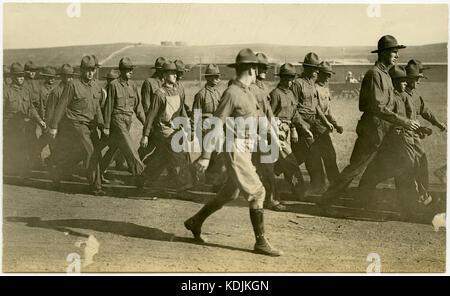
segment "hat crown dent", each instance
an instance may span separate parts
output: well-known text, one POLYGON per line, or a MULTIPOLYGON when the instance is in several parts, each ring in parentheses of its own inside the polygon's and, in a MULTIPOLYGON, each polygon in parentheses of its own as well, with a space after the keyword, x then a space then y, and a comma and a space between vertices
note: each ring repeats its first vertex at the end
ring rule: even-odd
POLYGON ((205 75, 219 75, 221 74, 220 71, 219 67, 215 64, 208 64, 205 71, 205 75))
POLYGON ((389 71, 389 75, 390 75, 392 79, 405 78, 407 77, 407 73, 404 67, 397 65, 396 65, 392 67, 391 68, 389 71))
POLYGON ((158 69, 161 69, 166 61, 167 60, 163 57, 158 57, 155 61, 154 67, 158 69))
POLYGON ((127 56, 126 56, 122 58, 121 59, 119 62, 119 69, 128 68, 134 68, 134 65, 131 59, 127 56))
POLYGON ((296 71, 295 66, 294 66, 290 63, 284 63, 280 68, 279 72, 279 76, 285 75, 294 76, 297 74, 296 71))
POLYGON ((420 68, 418 64, 410 63, 412 64, 407 64, 406 68, 405 66, 406 75, 409 77, 420 77, 420 68))
POLYGON ((162 69, 164 71, 177 71, 177 67, 173 61, 167 60, 169 61, 167 61, 163 64, 162 69))
POLYGON ((320 68, 320 72, 321 71, 323 72, 334 73, 333 68, 332 70, 332 65, 327 61, 323 61, 319 64, 320 68))
POLYGON ((257 53, 256 55, 258 59, 258 62, 261 64, 268 65, 269 63, 268 57, 263 53, 261 52, 257 53))
POLYGON ((24 66, 21 64, 17 62, 15 62, 11 64, 10 68, 10 72, 11 74, 20 73, 24 73, 24 66))
POLYGON ((236 64, 247 64, 245 63, 259 64, 259 61, 257 56, 250 48, 246 48, 241 50, 240 50, 237 56, 236 57, 236 64))
POLYGON ((391 35, 383 35, 379 40, 377 46, 377 50, 373 50, 372 53, 377 53, 384 50, 392 48, 406 48, 406 46, 402 45, 400 45, 395 37, 391 35))
POLYGON ((81 59, 80 68, 96 68, 96 64, 94 56, 88 55, 86 56, 85 56, 81 59))
POLYGON ((304 59, 303 64, 307 66, 317 66, 320 64, 320 60, 317 54, 313 52, 309 52, 309 53, 305 55, 304 59))
POLYGON ((73 74, 74 72, 73 67, 71 65, 67 64, 63 64, 60 69, 60 74, 73 74))
POLYGON ((53 67, 47 66, 43 68, 41 73, 39 74, 54 76, 56 76, 56 71, 53 67))

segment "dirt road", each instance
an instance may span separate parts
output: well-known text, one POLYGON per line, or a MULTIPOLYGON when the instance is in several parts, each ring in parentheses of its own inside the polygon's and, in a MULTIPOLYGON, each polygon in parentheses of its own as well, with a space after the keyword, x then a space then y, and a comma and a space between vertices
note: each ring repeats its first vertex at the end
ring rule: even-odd
POLYGON ((237 200, 209 218, 203 228, 209 243, 203 246, 193 243, 190 233, 183 227, 183 221, 199 209, 209 196, 190 198, 160 198, 152 200, 147 197, 134 197, 130 194, 115 194, 119 190, 107 189, 114 196, 96 197, 79 193, 71 194, 47 190, 45 186, 26 186, 4 185, 3 198, 3 272, 65 272, 71 263, 65 260, 71 252, 81 256, 81 272, 365 272, 369 264, 366 259, 371 252, 380 255, 381 272, 445 272, 445 229, 435 233, 431 225, 393 221, 379 222, 316 216, 307 210, 313 204, 292 202, 288 205, 290 212, 278 212, 266 211, 265 221, 267 234, 273 245, 283 250, 285 256, 274 258, 251 253, 254 239, 245 200, 237 200), (93 263, 87 266, 83 265, 87 257, 85 243, 91 234, 99 244, 93 252, 93 263))

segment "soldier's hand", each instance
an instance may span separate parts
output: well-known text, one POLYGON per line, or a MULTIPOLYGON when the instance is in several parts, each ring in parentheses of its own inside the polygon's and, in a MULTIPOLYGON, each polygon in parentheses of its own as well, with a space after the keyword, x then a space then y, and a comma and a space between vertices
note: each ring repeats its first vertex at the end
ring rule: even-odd
POLYGON ((447 128, 445 124, 441 123, 441 125, 439 127, 441 131, 442 132, 446 132, 447 128))
POLYGON ((420 127, 420 123, 419 122, 414 120, 411 120, 406 123, 405 128, 409 129, 410 130, 415 130, 419 128, 420 127))
POLYGON ((110 130, 105 128, 102 130, 102 131, 104 135, 108 137, 110 134, 110 130))
POLYGON ((49 135, 52 136, 50 137, 54 139, 55 138, 57 133, 57 129, 51 129, 50 127, 49 131, 49 135))
POLYGON ((204 158, 200 158, 195 161, 194 165, 197 171, 202 174, 205 173, 205 172, 209 165, 209 161, 211 160, 204 158))
POLYGON ((308 138, 314 138, 313 134, 312 133, 308 128, 306 131, 305 129, 306 134, 308 138))
POLYGON ((292 129, 291 132, 291 142, 294 143, 298 143, 299 139, 297 131, 294 129, 292 129))
POLYGON ((141 139, 140 143, 141 147, 146 148, 148 145, 148 136, 143 136, 141 139))
POLYGON ((344 133, 343 132, 343 127, 341 126, 336 126, 336 131, 340 134, 344 133))
POLYGON ((45 122, 41 120, 39 123, 43 130, 44 129, 45 131, 46 127, 47 127, 45 122))
POLYGON ((332 132, 334 129, 334 127, 331 123, 327 122, 327 127, 330 132, 332 132))

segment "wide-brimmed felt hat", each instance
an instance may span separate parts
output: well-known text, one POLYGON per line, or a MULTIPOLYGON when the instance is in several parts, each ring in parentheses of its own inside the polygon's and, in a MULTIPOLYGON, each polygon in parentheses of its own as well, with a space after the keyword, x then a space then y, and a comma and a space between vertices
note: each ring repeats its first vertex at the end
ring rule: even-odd
POLYGON ((99 62, 96 56, 94 55, 91 56, 94 58, 95 62, 95 66, 98 68, 102 67, 101 66, 99 63, 99 62))
POLYGON ((176 66, 174 62, 170 61, 166 61, 163 65, 161 70, 164 72, 172 71, 176 72, 178 71, 176 66))
POLYGON ((109 71, 107 75, 102 78, 109 79, 117 79, 119 77, 119 73, 117 73, 117 71, 113 69, 109 71))
POLYGON ((296 67, 289 63, 285 63, 280 67, 279 72, 280 73, 274 75, 281 76, 290 76, 294 77, 298 74, 297 73, 295 68, 296 67))
POLYGON ((418 65, 416 64, 407 64, 406 68, 405 66, 406 73, 408 78, 421 78, 424 76, 422 75, 424 74, 420 73, 420 69, 418 65))
POLYGON ((319 58, 317 54, 313 52, 311 52, 307 54, 306 55, 303 62, 298 62, 300 63, 304 66, 314 67, 319 68, 320 62, 319 58))
POLYGON ((40 76, 49 77, 49 78, 53 77, 53 78, 57 77, 57 73, 55 69, 53 67, 47 66, 43 68, 42 68, 40 72, 39 73, 40 76))
POLYGON ((93 69, 97 68, 96 65, 96 60, 93 56, 89 55, 82 57, 80 65, 81 70, 82 69, 93 69))
POLYGON ((206 66, 205 73, 204 71, 203 75, 208 76, 218 76, 222 75, 219 68, 216 64, 209 64, 206 66))
POLYGON ((154 66, 150 67, 152 69, 162 69, 163 66, 166 61, 167 60, 163 57, 158 57, 155 62, 154 66))
POLYGON ((424 70, 431 69, 430 67, 424 66, 420 60, 414 59, 412 59, 408 61, 408 65, 410 64, 414 64, 418 66, 420 73, 422 75, 421 77, 426 79, 428 78, 424 76, 423 73, 424 70))
POLYGON ((25 74, 25 71, 23 65, 19 63, 12 63, 10 67, 10 74, 13 75, 20 75, 25 74))
POLYGON ((119 62, 119 69, 134 69, 135 67, 135 66, 132 61, 129 57, 123 57, 119 62))
POLYGON ((38 70, 39 70, 40 67, 35 64, 34 63, 33 61, 29 61, 25 64, 24 69, 24 71, 29 71, 34 72, 38 70))
POLYGON ((399 45, 395 37, 394 37, 390 35, 386 35, 384 36, 383 36, 379 39, 377 47, 377 50, 374 50, 370 52, 373 53, 377 53, 387 49, 397 48, 398 49, 402 49, 407 47, 403 45, 399 45))
POLYGON ((178 73, 179 72, 188 72, 189 70, 182 60, 177 59, 177 60, 174 61, 175 64, 177 68, 178 73))
POLYGON ((392 79, 396 79, 407 78, 407 73, 404 67, 397 65, 393 66, 389 69, 389 75, 390 75, 392 79))
POLYGON ((332 65, 327 61, 323 61, 318 65, 320 66, 319 71, 322 72, 330 74, 335 74, 335 73, 332 68, 332 65))
POLYGON ((60 69, 58 73, 60 75, 68 76, 75 75, 75 74, 74 70, 72 66, 68 64, 63 64, 60 69))
POLYGON ((239 65, 246 64, 255 64, 255 65, 259 64, 259 62, 258 58, 254 52, 249 48, 245 48, 240 51, 239 52, 237 56, 236 55, 235 63, 227 65, 228 67, 232 67, 233 68, 239 65))

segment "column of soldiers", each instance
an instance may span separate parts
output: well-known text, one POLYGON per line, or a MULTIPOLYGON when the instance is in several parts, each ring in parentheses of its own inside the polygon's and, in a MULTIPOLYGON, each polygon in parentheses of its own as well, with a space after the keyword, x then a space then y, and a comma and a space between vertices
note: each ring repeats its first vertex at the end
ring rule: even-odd
MULTIPOLYGON (((141 89, 131 80, 135 66, 130 58, 124 56, 119 63, 119 72, 109 72, 105 88, 100 87, 95 78, 99 65, 96 56, 83 56, 78 75, 70 65, 64 64, 58 72, 48 66, 39 73, 46 79, 42 85, 35 81, 37 67, 30 61, 24 67, 18 63, 12 64, 4 84, 4 107, 5 171, 26 176, 46 145, 50 147, 51 157, 45 161, 55 186, 59 188, 62 178, 81 163, 93 195, 104 195, 102 184, 109 182, 103 176, 113 159, 122 164, 124 160, 129 171, 134 177, 137 189, 141 192, 149 180, 156 180, 165 169, 179 192, 190 189, 195 183, 193 166, 198 174, 206 174, 206 180, 213 185, 217 195, 185 222, 185 227, 192 232, 197 242, 205 242, 201 229, 205 220, 225 204, 241 195, 249 201, 249 213, 256 240, 254 251, 277 257, 283 253, 272 247, 265 237, 263 208, 279 211, 287 210, 284 202, 280 200, 275 176, 282 173, 296 199, 303 200, 308 195, 322 195, 315 200, 319 206, 327 211, 334 200, 340 196, 355 177, 363 175, 359 186, 362 204, 367 205, 377 184, 393 176, 406 214, 411 214, 410 201, 415 197, 425 205, 433 200, 428 191, 428 164, 421 140, 432 132, 418 123, 419 115, 445 132, 446 126, 434 116, 416 90, 425 69, 419 61, 411 60, 405 68, 396 65, 399 49, 404 48, 393 36, 382 36, 378 44, 378 61, 366 74, 362 82, 358 108, 364 113, 355 128, 358 135, 349 165, 340 174, 336 162, 336 154, 330 135, 334 131, 342 135, 343 128, 332 114, 329 80, 334 73, 331 64, 322 60, 313 52, 307 54, 302 63, 303 71, 299 76, 293 64, 287 63, 281 66, 277 74, 281 78, 275 89, 270 90, 264 82, 270 64, 266 55, 246 48, 240 51, 231 67, 235 69, 236 77, 230 81, 222 95, 218 88, 221 74, 218 65, 209 64, 203 74, 207 82, 195 96, 192 108, 186 104, 186 97, 182 81, 186 67, 181 60, 171 61, 162 57, 155 61, 154 74, 143 82, 141 89), (201 110, 203 119, 215 117, 225 122, 227 117, 232 117, 277 119, 278 139, 268 138, 279 143, 279 157, 270 164, 260 161, 265 152, 258 150, 253 152, 247 147, 243 151, 203 152, 192 165, 190 153, 172 151, 171 142, 177 131, 172 124, 176 117, 192 117, 201 110), (135 148, 130 131, 134 115, 143 125, 139 148, 135 148), (310 177, 309 191, 299 168, 304 162, 310 177), (37 139, 36 124, 42 131, 42 136, 37 139), (55 86, 56 75, 61 76, 61 82, 55 86), (326 176, 330 184, 325 192, 326 176)), ((235 140, 239 137, 250 140, 247 130, 244 135, 235 134, 235 140)), ((206 129, 201 131, 202 136, 208 133, 206 129)))

